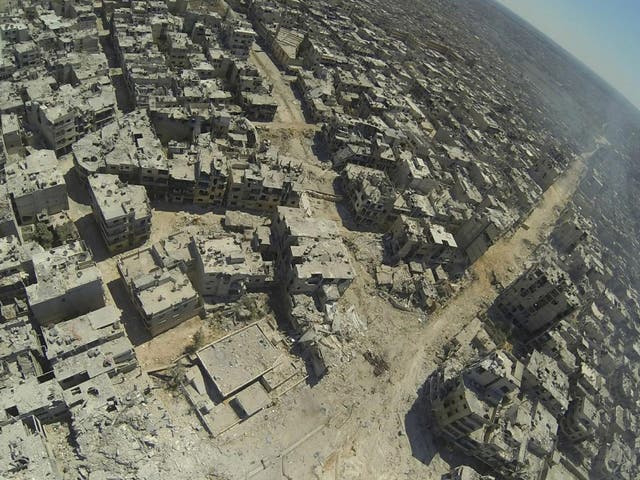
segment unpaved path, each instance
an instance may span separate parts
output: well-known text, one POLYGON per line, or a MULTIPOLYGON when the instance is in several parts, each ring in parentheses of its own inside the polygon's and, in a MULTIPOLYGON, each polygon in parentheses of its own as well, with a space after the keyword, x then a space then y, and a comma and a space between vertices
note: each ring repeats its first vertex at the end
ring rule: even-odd
POLYGON ((307 123, 301 110, 299 100, 297 100, 290 86, 286 81, 276 65, 273 63, 268 54, 255 45, 250 52, 249 61, 255 65, 262 77, 267 79, 273 86, 272 95, 278 104, 278 108, 275 119, 277 123, 300 125, 306 125, 307 123))
POLYGON ((315 135, 320 131, 320 125, 307 123, 299 101, 296 97, 290 85, 268 55, 258 46, 254 46, 250 53, 249 59, 257 68, 262 76, 268 80, 273 86, 272 94, 279 106, 273 122, 254 122, 262 138, 269 139, 280 154, 293 158, 302 162, 305 170, 301 181, 304 189, 317 191, 331 195, 335 194, 333 185, 336 175, 331 169, 328 162, 322 162, 314 149, 315 135))

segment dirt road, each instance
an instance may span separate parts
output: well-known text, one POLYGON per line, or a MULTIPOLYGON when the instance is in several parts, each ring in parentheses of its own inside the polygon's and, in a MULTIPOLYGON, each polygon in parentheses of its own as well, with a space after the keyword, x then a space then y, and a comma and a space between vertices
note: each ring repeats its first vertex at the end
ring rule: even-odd
POLYGON ((250 60, 264 77, 273 85, 272 95, 278 104, 278 109, 273 122, 254 122, 262 138, 269 139, 273 146, 277 148, 280 154, 301 161, 304 166, 304 174, 301 180, 305 189, 318 191, 329 194, 334 194, 333 183, 337 174, 330 169, 330 163, 320 160, 317 153, 316 136, 321 127, 317 124, 307 123, 300 103, 290 85, 277 67, 266 53, 255 45, 250 53, 250 60))
POLYGON ((295 96, 292 90, 278 68, 264 51, 255 45, 250 52, 249 60, 255 65, 262 77, 267 79, 273 86, 272 94, 278 104, 278 108, 275 119, 279 123, 298 125, 304 125, 307 123, 300 108, 300 102, 295 96))

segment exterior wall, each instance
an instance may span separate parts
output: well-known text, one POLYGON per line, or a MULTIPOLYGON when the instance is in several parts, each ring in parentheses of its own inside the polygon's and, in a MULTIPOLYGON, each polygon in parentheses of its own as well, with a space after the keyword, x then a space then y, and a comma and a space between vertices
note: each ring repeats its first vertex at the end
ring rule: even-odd
POLYGON ((552 237, 554 241, 562 251, 569 253, 574 250, 577 245, 588 238, 589 234, 587 228, 589 227, 584 228, 576 222, 566 221, 555 228, 552 237))
MULTIPOLYGON (((101 234, 109 251, 112 253, 121 251, 142 245, 149 238, 151 229, 151 214, 136 219, 136 210, 133 209, 126 213, 122 210, 123 214, 118 217, 106 219, 98 201, 96 195, 108 195, 107 187, 103 188, 100 187, 100 176, 90 178, 90 193, 93 212, 101 234)), ((126 195, 119 197, 124 201, 128 199, 127 190, 135 189, 143 191, 142 197, 146 200, 146 192, 142 186, 134 186, 122 185, 115 182, 111 194, 114 198, 118 198, 121 192, 116 189, 122 188, 126 195)))
POLYGON ((19 228, 12 209, 9 204, 9 215, 3 219, 0 219, 0 236, 4 237, 12 235, 18 237, 22 242, 22 236, 21 229, 19 228))
POLYGON ((556 322, 573 310, 576 306, 573 300, 567 293, 568 286, 554 283, 548 278, 545 269, 534 266, 504 291, 496 301, 496 305, 503 315, 516 326, 531 335, 537 335, 543 333, 553 326, 556 322))
POLYGON ((366 197, 363 191, 359 190, 356 186, 348 185, 346 189, 346 195, 354 215, 354 219, 357 224, 378 229, 384 229, 389 222, 390 206, 382 203, 375 203, 366 197))
POLYGON ((200 172, 197 176, 193 199, 194 203, 220 207, 224 205, 228 182, 228 177, 226 172, 213 169, 208 173, 200 172))
POLYGON ((584 405, 587 400, 583 397, 577 399, 572 402, 564 418, 561 420, 560 425, 563 433, 570 442, 577 443, 589 438, 594 432, 595 426, 592 418, 588 418, 585 414, 584 405))
POLYGON ((8 153, 12 153, 18 151, 22 146, 22 141, 18 117, 14 114, 7 114, 6 117, 3 113, 2 118, 2 139, 4 143, 5 151, 8 153))
POLYGON ((29 302, 30 307, 33 314, 37 321, 42 325, 50 325, 68 319, 77 317, 98 309, 105 306, 103 284, 101 279, 97 279, 91 282, 66 291, 64 295, 34 303, 29 302))
POLYGON ((160 313, 150 316, 146 314, 137 301, 133 301, 140 312, 146 327, 153 337, 168 330, 197 315, 201 308, 200 302, 197 296, 183 301, 160 313))
POLYGON ((264 275, 233 275, 223 272, 205 272, 201 257, 198 253, 196 256, 196 269, 199 289, 201 294, 204 298, 215 299, 233 299, 241 297, 248 291, 259 291, 265 289, 269 283, 269 279, 264 275))
POLYGON ((14 197, 14 201, 18 215, 18 219, 21 224, 26 224, 33 223, 37 214, 45 210, 48 215, 53 215, 69 208, 66 186, 65 184, 60 184, 40 190, 37 190, 31 193, 18 197, 14 197))
POLYGON ((244 59, 248 58, 250 50, 254 42, 255 36, 254 32, 246 32, 241 29, 230 29, 227 34, 225 43, 227 47, 231 52, 234 55, 244 59))
POLYGON ((292 188, 292 185, 285 183, 282 188, 277 188, 267 187, 262 184, 262 180, 256 180, 247 178, 246 171, 235 169, 230 176, 226 203, 228 208, 258 211, 275 211, 278 205, 297 207, 299 203, 299 195, 297 191, 292 188))
POLYGON ((30 122, 32 126, 40 132, 49 147, 57 152, 64 152, 77 140, 76 119, 73 110, 69 109, 68 113, 52 122, 47 118, 46 111, 42 109, 40 105, 36 104, 32 106, 33 111, 30 122))
POLYGON ((466 399, 465 391, 466 387, 461 377, 455 387, 442 398, 441 402, 434 406, 434 412, 438 426, 444 434, 454 440, 466 436, 470 433, 484 427, 482 426, 490 421, 482 416, 475 412, 471 411, 470 407, 466 399))

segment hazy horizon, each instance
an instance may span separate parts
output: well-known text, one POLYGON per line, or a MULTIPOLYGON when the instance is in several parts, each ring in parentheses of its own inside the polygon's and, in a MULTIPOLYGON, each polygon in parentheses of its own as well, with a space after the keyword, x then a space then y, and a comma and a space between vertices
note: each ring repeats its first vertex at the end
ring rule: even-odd
POLYGON ((640 4, 637 0, 610 0, 606 2, 598 0, 532 0, 496 0, 545 34, 585 64, 640 109, 640 89, 637 84, 640 77, 640 4))

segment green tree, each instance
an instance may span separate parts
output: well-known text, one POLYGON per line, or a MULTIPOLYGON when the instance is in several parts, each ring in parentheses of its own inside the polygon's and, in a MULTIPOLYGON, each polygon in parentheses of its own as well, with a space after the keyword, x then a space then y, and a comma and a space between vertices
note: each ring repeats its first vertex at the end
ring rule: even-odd
POLYGON ((43 248, 48 249, 53 246, 54 237, 52 233, 46 224, 42 223, 36 223, 34 233, 34 240, 38 242, 43 248))

